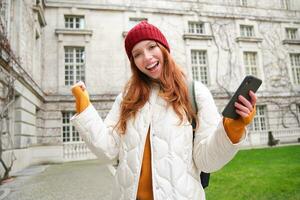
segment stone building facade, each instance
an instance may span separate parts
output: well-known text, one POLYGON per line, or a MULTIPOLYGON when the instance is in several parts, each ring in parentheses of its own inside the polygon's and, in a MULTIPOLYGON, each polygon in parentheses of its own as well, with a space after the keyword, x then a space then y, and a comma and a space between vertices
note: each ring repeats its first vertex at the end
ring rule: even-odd
MULTIPOLYGON (((250 129, 250 134, 246 146, 266 145, 269 131, 283 142, 297 142, 300 134, 300 2, 295 0, 275 0, 271 2, 266 0, 244 0, 210 1, 188 0, 184 1, 168 0, 129 1, 125 0, 104 1, 94 0, 54 0, 38 1, 28 0, 16 1, 2 0, 6 6, 1 9, 6 11, 1 13, 12 49, 20 60, 11 68, 21 77, 14 82, 15 90, 15 101, 9 108, 6 132, 10 132, 14 141, 11 149, 6 149, 6 154, 13 148, 17 158, 14 171, 34 163, 54 161, 58 162, 72 160, 93 158, 68 120, 74 113, 74 99, 70 93, 70 86, 80 80, 85 81, 93 103, 103 118, 110 108, 114 99, 130 77, 130 67, 124 48, 124 38, 128 30, 140 21, 145 20, 158 26, 166 36, 171 47, 171 53, 177 62, 184 70, 189 78, 201 81, 207 85, 213 94, 220 112, 245 75, 252 74, 262 79, 263 83, 257 94, 259 98, 256 118, 250 129)), ((8 71, 5 62, 0 62, 3 73, 8 71)), ((0 87, 4 92, 5 84, 0 87)))

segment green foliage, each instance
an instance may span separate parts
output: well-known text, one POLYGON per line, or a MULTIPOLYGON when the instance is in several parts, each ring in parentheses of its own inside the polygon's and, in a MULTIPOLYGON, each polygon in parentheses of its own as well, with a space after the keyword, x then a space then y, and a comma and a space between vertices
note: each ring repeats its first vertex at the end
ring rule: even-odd
POLYGON ((263 199, 272 200, 300 200, 300 145, 296 146, 290 146, 271 148, 261 149, 241 150, 232 161, 219 171, 211 174, 210 186, 206 189, 205 188, 207 200, 265 200, 263 199))

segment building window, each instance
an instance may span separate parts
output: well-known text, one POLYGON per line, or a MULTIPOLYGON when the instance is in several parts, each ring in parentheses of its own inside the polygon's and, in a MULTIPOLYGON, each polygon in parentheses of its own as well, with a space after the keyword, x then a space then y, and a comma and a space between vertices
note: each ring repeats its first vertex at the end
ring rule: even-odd
POLYGON ((244 52, 244 63, 246 75, 251 75, 258 76, 258 72, 257 59, 257 53, 255 52, 244 52))
POLYGON ((70 86, 81 80, 81 81, 85 82, 85 53, 84 48, 80 47, 65 47, 65 84, 66 86, 70 86))
POLYGON ((250 25, 240 25, 240 33, 242 37, 253 37, 254 35, 254 27, 250 25))
POLYGON ((0 19, 3 26, 4 27, 0 27, 0 31, 6 35, 7 35, 9 22, 9 12, 10 4, 10 0, 3 0, 1 1, 0 2, 0 19))
POLYGON ((131 17, 133 18, 129 18, 129 23, 128 30, 132 29, 133 27, 142 21, 146 21, 149 19, 145 18, 135 18, 131 17))
POLYGON ((286 9, 287 11, 290 7, 290 0, 281 0, 281 9, 286 9))
POLYGON ((7 2, 6 1, 2 1, 0 4, 0 16, 2 21, 5 21, 7 9, 7 2))
POLYGON ((290 54, 291 69, 292 73, 293 79, 294 84, 299 85, 300 85, 300 54, 290 54))
POLYGON ((204 28, 204 24, 200 22, 188 22, 188 32, 192 34, 203 34, 205 33, 204 28))
POLYGON ((71 117, 76 113, 74 112, 63 112, 62 115, 62 138, 64 143, 69 142, 76 142, 81 141, 81 139, 78 132, 75 129, 75 128, 70 122, 71 117))
POLYGON ((298 39, 297 38, 297 28, 286 28, 286 38, 292 40, 298 39))
POLYGON ((296 104, 297 114, 299 121, 300 119, 300 104, 296 104))
POLYGON ((192 50, 191 53, 191 59, 192 71, 193 79, 199 81, 200 81, 205 84, 208 84, 209 80, 208 79, 208 67, 207 56, 207 52, 202 50, 192 50))
POLYGON ((65 28, 72 29, 84 29, 84 16, 70 16, 66 15, 65 18, 65 28))
POLYGON ((238 4, 241 6, 247 6, 247 0, 237 0, 238 4))
POLYGON ((256 108, 256 114, 254 119, 252 123, 250 124, 249 129, 249 130, 256 131, 262 131, 267 129, 267 125, 266 118, 267 120, 266 111, 266 106, 264 105, 257 105, 256 108))

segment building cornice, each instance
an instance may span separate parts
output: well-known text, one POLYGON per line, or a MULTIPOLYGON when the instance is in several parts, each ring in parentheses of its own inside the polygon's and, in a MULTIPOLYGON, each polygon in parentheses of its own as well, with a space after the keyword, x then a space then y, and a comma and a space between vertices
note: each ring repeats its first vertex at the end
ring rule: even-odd
POLYGON ((196 34, 184 34, 183 37, 184 40, 188 39, 197 40, 212 40, 213 38, 213 36, 212 35, 196 34))
POLYGON ((91 36, 93 33, 93 31, 92 30, 84 29, 55 29, 55 33, 57 34, 68 35, 87 35, 91 36))
POLYGON ((202 17, 222 18, 247 19, 262 21, 283 22, 287 22, 300 23, 300 10, 291 10, 259 8, 249 6, 245 7, 230 5, 219 5, 211 3, 201 3, 193 1, 171 1, 165 4, 160 5, 148 3, 128 3, 121 1, 118 3, 116 0, 114 4, 110 3, 103 4, 99 3, 88 3, 85 1, 78 2, 70 1, 66 1, 46 0, 46 7, 51 8, 70 8, 75 7, 80 9, 84 9, 112 11, 133 12, 158 13, 164 14, 183 15, 193 15, 197 14, 202 17), (217 7, 218 12, 215 11, 217 7), (280 16, 281 13, 284 16, 280 16))
MULTIPOLYGON (((60 102, 63 103, 74 102, 75 99, 74 98, 72 95, 64 94, 56 94, 52 95, 48 95, 45 97, 46 101, 46 103, 60 102)), ((90 95, 90 100, 93 102, 110 101, 114 101, 118 94, 117 93, 115 94, 108 94, 90 95)))
POLYGON ((256 43, 260 43, 264 40, 262 38, 254 37, 237 37, 236 40, 236 42, 247 42, 256 43))
POLYGON ((92 30, 84 29, 55 29, 55 32, 58 36, 58 41, 61 42, 63 41, 64 36, 83 36, 85 37, 85 41, 88 42, 90 41, 90 37, 92 36, 93 32, 92 30))
POLYGON ((286 39, 282 41, 284 45, 285 44, 296 45, 300 45, 300 40, 298 39, 296 40, 286 39))
MULTIPOLYGON (((1 74, 5 74, 11 76, 17 81, 19 82, 30 91, 39 99, 43 102, 45 101, 45 95, 41 88, 38 85, 24 69, 16 63, 12 64, 12 66, 4 63, 5 62, 0 62, 0 68, 1 68, 0 72, 1 74)), ((0 60, 4 61, 1 59, 0 59, 0 60)))
MULTIPOLYGON (((278 91, 270 90, 266 90, 262 91, 259 91, 255 94, 260 98, 273 98, 271 99, 278 98, 285 98, 289 97, 300 98, 300 94, 299 91, 295 90, 288 92, 286 92, 282 90, 278 91)), ((224 99, 226 100, 230 98, 226 92, 223 92, 219 90, 215 90, 217 91, 211 91, 212 95, 217 99, 224 99)), ((233 93, 235 92, 231 92, 231 95, 235 94, 233 93)))

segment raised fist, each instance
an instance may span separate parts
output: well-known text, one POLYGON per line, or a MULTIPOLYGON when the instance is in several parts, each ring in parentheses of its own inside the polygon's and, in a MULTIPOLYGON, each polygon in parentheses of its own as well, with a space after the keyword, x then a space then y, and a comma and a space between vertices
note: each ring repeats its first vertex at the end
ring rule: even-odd
POLYGON ((89 96, 88 91, 87 93, 86 87, 84 83, 85 82, 79 81, 78 83, 74 84, 71 88, 72 93, 76 100, 76 112, 79 113, 80 113, 88 107, 90 103, 89 96))

